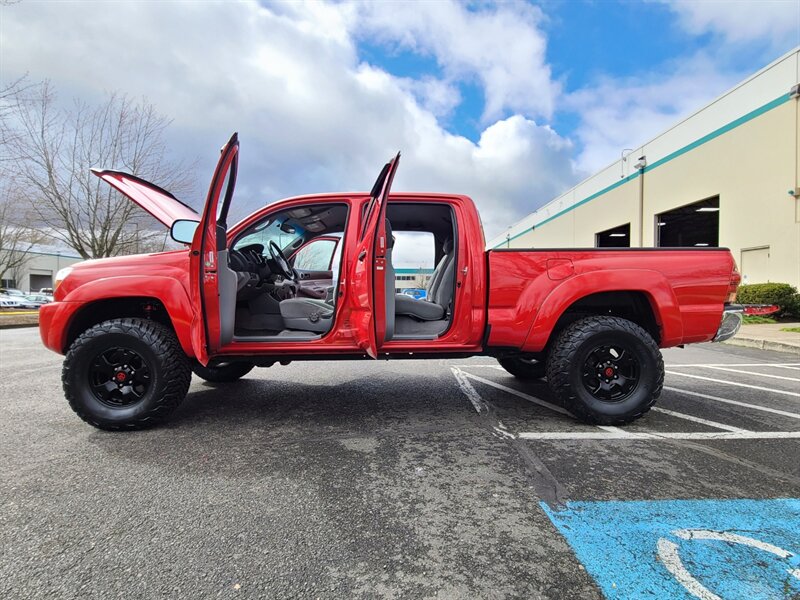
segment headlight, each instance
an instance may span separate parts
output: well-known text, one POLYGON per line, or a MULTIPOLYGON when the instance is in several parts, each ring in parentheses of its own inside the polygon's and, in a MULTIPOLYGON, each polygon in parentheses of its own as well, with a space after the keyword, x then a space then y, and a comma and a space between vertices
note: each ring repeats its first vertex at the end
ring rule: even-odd
POLYGON ((72 267, 66 267, 59 270, 56 274, 54 284, 54 292, 63 281, 72 271, 72 267))

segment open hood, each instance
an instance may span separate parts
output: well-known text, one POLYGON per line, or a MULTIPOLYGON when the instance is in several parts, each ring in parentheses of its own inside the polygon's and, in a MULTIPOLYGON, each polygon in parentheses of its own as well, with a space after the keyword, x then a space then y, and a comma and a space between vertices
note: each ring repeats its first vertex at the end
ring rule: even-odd
POLYGON ((200 221, 200 215, 193 209, 176 198, 172 194, 157 186, 133 175, 117 171, 96 169, 90 171, 95 175, 108 183, 169 228, 176 221, 182 219, 200 221))

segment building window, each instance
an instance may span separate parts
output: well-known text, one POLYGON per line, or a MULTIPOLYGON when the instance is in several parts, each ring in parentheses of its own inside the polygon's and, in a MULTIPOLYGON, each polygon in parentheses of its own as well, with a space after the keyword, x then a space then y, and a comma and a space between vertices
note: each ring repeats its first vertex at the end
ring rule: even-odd
POLYGON ((658 247, 717 247, 719 243, 719 213, 720 209, 719 196, 715 196, 704 200, 680 207, 660 214, 656 216, 656 238, 658 247))
POLYGON ((595 234, 595 247, 630 247, 630 223, 597 233, 595 234))
POLYGON ((0 287, 5 288, 12 288, 12 289, 16 288, 16 283, 15 279, 0 279, 0 287))

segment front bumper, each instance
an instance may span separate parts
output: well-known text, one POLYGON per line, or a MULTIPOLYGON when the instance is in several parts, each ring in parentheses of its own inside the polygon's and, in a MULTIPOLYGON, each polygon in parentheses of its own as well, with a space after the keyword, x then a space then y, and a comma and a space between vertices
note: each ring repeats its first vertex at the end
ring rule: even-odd
POLYGON ((84 304, 77 302, 56 301, 43 305, 39 310, 39 328, 42 341, 45 347, 59 354, 66 354, 66 349, 67 330, 75 314, 84 304))
POLYGON ((725 341, 736 335, 741 327, 743 319, 744 309, 743 305, 733 304, 726 304, 725 306, 720 324, 716 334, 712 341, 717 342, 725 341))

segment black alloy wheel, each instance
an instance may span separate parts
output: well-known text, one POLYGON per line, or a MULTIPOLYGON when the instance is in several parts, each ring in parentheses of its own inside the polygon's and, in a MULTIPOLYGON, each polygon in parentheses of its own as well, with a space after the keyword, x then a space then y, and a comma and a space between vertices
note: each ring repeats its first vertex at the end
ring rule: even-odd
POLYGON ((98 354, 94 359, 89 370, 90 386, 96 397, 100 402, 112 408, 118 408, 132 405, 142 400, 151 385, 151 368, 140 354, 128 348, 113 347, 98 354))
POLYGON ((650 333, 635 323, 623 318, 611 316, 591 316, 576 321, 564 328, 549 346, 547 361, 547 382, 552 392, 567 409, 584 422, 602 425, 621 425, 629 423, 644 415, 654 405, 662 390, 664 375, 663 359, 657 344, 650 333))
POLYGON ((633 350, 621 344, 602 344, 589 351, 583 365, 582 381, 585 388, 593 397, 605 402, 620 402, 628 398, 638 385, 641 367, 633 350))
POLYGON ((174 332, 168 326, 148 319, 132 318, 119 318, 98 323, 80 334, 70 347, 65 358, 62 375, 65 396, 74 412, 83 420, 98 428, 108 430, 128 430, 149 427, 164 421, 186 396, 191 380, 191 371, 189 361, 174 332))

